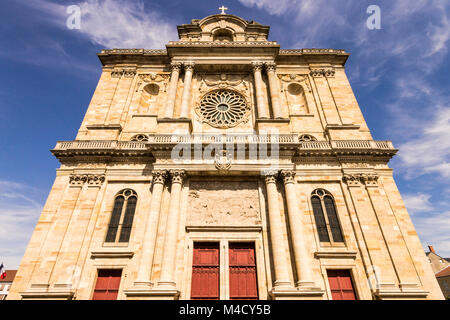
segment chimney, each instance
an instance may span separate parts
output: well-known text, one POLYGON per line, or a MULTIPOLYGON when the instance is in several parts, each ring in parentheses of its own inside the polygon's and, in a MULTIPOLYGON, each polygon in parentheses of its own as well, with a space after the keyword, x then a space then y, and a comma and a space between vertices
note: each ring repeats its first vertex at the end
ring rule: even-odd
POLYGON ((432 245, 428 245, 429 251, 436 254, 434 249, 432 245))

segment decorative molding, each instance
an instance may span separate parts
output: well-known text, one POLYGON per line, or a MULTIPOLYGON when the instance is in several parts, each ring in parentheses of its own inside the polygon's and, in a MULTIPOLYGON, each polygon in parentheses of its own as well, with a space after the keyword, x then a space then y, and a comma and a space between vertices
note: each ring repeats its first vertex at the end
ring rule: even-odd
POLYGON ((220 171, 226 171, 230 169, 232 164, 232 155, 228 152, 226 150, 221 150, 217 155, 216 153, 215 157, 214 161, 216 169, 220 171))
POLYGON ((148 142, 149 140, 149 139, 148 135, 144 134, 136 134, 138 135, 134 135, 130 140, 131 141, 144 142, 148 142))
POLYGON ((206 226, 186 226, 185 228, 187 232, 213 232, 217 231, 226 232, 259 232, 262 230, 262 226, 212 226, 208 225, 206 226))
POLYGON ((91 254, 91 259, 130 259, 134 256, 134 252, 130 251, 92 251, 91 254))
POLYGON ((186 221, 186 225, 191 226, 218 226, 225 227, 230 226, 234 227, 239 226, 254 226, 261 225, 260 207, 258 191, 258 182, 254 180, 250 181, 207 181, 203 180, 197 181, 190 181, 189 187, 188 204, 189 210, 186 221))
POLYGON ((315 258, 322 259, 356 259, 357 255, 357 252, 348 252, 350 251, 342 252, 336 252, 322 251, 318 251, 314 253, 315 258))
POLYGON ((74 291, 42 291, 44 292, 38 291, 26 291, 24 292, 20 292, 20 294, 23 300, 32 299, 45 299, 52 300, 59 299, 70 300, 72 299, 74 295, 74 291))
POLYGON ((303 134, 299 136, 299 141, 317 141, 317 140, 314 136, 307 134, 303 134))

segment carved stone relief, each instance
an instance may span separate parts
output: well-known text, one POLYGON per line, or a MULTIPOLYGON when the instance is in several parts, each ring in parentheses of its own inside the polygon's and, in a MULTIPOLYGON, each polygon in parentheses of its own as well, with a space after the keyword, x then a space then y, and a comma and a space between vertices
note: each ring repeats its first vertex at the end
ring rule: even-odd
POLYGON ((204 225, 231 226, 251 226, 261 224, 258 189, 256 182, 246 181, 223 181, 219 182, 207 181, 194 181, 190 183, 187 225, 191 225, 200 226, 204 225))

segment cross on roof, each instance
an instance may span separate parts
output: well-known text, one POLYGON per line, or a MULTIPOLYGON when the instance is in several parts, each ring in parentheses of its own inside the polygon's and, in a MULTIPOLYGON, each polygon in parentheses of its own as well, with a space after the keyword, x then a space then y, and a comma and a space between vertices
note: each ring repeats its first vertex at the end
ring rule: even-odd
POLYGON ((226 12, 224 11, 228 10, 228 8, 223 6, 222 4, 222 7, 219 8, 219 10, 222 10, 221 14, 226 14, 226 12))

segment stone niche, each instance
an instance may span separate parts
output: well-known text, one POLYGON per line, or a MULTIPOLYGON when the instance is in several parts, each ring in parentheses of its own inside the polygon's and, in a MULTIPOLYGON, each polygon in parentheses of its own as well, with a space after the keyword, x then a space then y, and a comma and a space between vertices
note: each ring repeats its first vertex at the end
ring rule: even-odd
POLYGON ((187 220, 187 225, 192 226, 250 226, 261 225, 258 185, 256 181, 223 181, 219 182, 209 181, 192 181, 189 188, 187 220))

